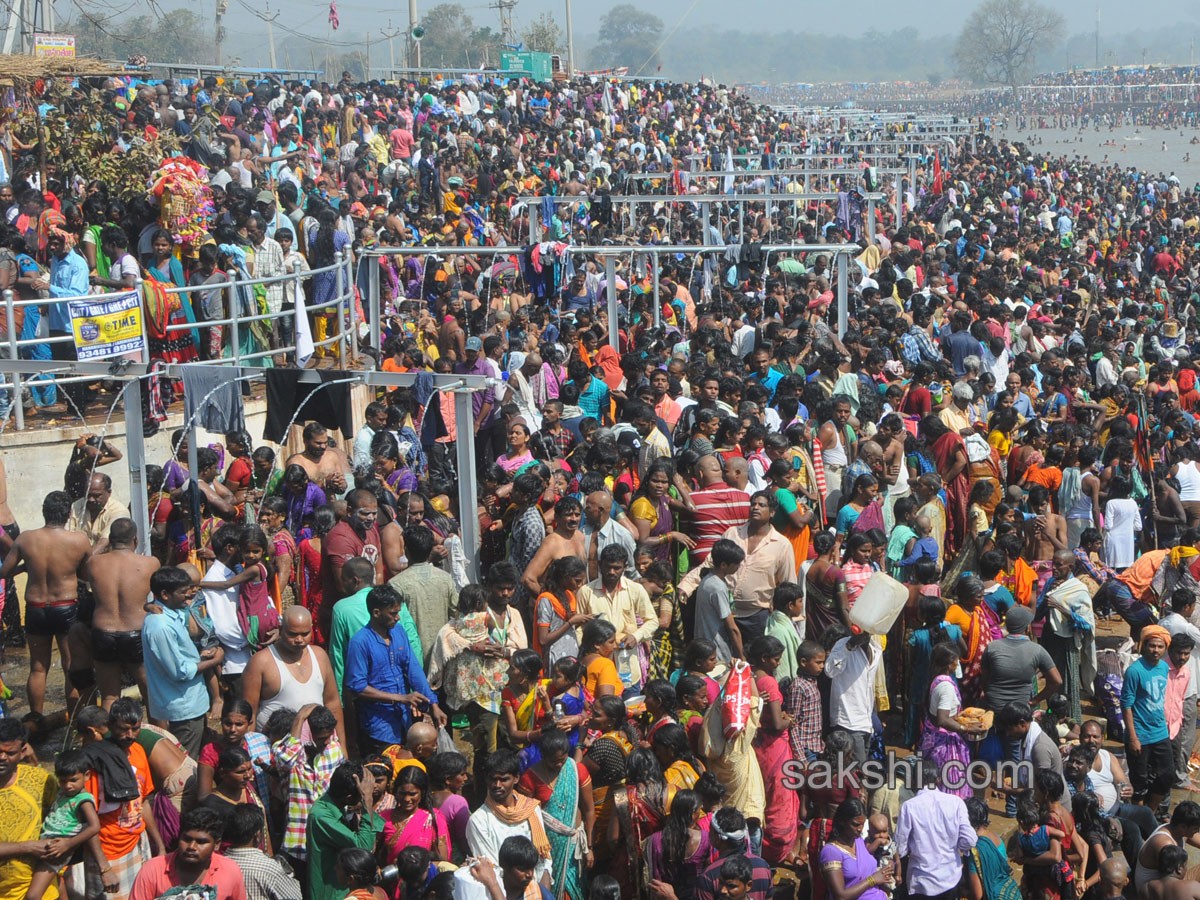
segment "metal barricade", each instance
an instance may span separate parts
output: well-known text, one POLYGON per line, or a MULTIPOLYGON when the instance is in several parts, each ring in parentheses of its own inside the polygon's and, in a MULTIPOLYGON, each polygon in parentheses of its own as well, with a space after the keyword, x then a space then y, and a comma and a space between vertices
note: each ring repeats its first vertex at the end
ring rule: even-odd
MULTIPOLYGON (((244 366, 271 357, 297 352, 301 316, 330 315, 336 323, 329 336, 313 343, 314 349, 335 349, 343 368, 353 356, 357 332, 356 296, 352 257, 339 251, 333 264, 313 270, 301 270, 266 278, 239 279, 235 273, 226 283, 168 287, 165 292, 191 302, 196 295, 220 289, 226 294, 227 317, 165 326, 164 333, 171 335, 199 328, 220 327, 229 329, 228 354, 205 362, 215 365, 244 366), (293 341, 250 353, 242 353, 242 331, 258 322, 276 323, 291 319, 293 341), (239 291, 277 285, 285 285, 283 301, 278 311, 241 315, 239 291), (306 303, 302 283, 322 275, 333 276, 333 298, 320 302, 306 303)), ((67 304, 73 301, 100 302, 127 293, 122 291, 54 298, 17 299, 12 290, 3 291, 6 341, 0 343, 10 359, 30 358, 31 348, 66 344, 71 346, 70 357, 74 358, 74 338, 70 333, 22 338, 16 328, 17 311, 29 307, 45 308, 67 304)), ((80 374, 72 359, 48 359, 46 368, 33 377, 14 372, 0 384, 0 389, 10 394, 16 430, 24 430, 23 391, 37 379, 51 377, 55 386, 96 381, 98 377, 94 372, 80 374)), ((143 327, 146 343, 141 363, 150 362, 149 335, 143 327)), ((141 281, 134 289, 141 292, 141 281)))

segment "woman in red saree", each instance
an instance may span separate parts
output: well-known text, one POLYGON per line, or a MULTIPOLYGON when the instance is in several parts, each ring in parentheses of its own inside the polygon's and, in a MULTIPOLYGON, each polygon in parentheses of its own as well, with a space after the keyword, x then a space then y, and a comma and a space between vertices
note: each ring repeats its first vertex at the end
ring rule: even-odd
POLYGON ((929 446, 944 485, 947 523, 945 545, 945 558, 952 558, 961 546, 966 535, 967 518, 970 484, 967 472, 968 456, 963 438, 949 430, 945 424, 933 416, 926 416, 920 424, 922 436, 929 446))
POLYGON ((976 576, 964 576, 959 579, 956 592, 957 602, 949 607, 944 621, 960 627, 968 652, 961 658, 962 676, 960 681, 964 703, 974 704, 982 697, 983 691, 981 680, 982 659, 984 651, 991 641, 1003 637, 999 617, 983 599, 985 587, 982 580, 976 576))
POLYGON ((648 875, 642 850, 647 839, 663 828, 676 790, 666 780, 658 760, 651 749, 639 747, 628 754, 626 784, 614 789, 614 814, 608 826, 607 842, 611 850, 611 865, 606 869, 622 886, 621 897, 648 898, 648 875))

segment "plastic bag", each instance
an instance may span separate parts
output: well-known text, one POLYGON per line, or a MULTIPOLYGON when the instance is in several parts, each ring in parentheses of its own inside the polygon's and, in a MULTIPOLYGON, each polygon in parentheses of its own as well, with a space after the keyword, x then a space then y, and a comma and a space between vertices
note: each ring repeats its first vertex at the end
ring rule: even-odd
POLYGON ((438 730, 437 745, 437 752, 453 752, 457 750, 453 738, 444 726, 439 726, 438 730))
POLYGON ((749 718, 753 698, 751 681, 752 675, 749 664, 743 660, 738 660, 734 664, 725 684, 721 698, 721 715, 724 737, 730 741, 745 728, 749 718))

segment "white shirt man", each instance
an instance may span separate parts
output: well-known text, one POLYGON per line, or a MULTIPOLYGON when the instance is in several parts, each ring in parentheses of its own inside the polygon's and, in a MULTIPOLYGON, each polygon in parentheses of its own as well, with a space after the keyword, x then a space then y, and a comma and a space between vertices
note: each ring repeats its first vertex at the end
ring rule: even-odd
POLYGON ((881 651, 866 633, 838 641, 829 654, 826 663, 826 674, 831 678, 831 710, 832 724, 850 732, 855 744, 855 759, 860 762, 866 761, 868 740, 873 732, 873 714, 875 706, 875 679, 881 660, 881 651))
MULTIPOLYGON (((244 632, 237 619, 238 587, 223 590, 202 589, 208 614, 213 623, 216 636, 225 652, 221 674, 228 676, 241 675, 248 663, 252 654, 244 632)), ((237 574, 218 559, 213 561, 203 578, 202 582, 220 582, 232 579, 237 574)))
MULTIPOLYGON (((910 799, 901 805, 896 828, 897 851, 900 857, 907 857, 906 882, 910 896, 934 897, 957 888, 962 875, 961 856, 976 845, 977 834, 970 824, 965 803, 961 798, 929 786, 919 791, 910 799)), ((924 768, 936 773, 936 764, 926 759, 924 768)))

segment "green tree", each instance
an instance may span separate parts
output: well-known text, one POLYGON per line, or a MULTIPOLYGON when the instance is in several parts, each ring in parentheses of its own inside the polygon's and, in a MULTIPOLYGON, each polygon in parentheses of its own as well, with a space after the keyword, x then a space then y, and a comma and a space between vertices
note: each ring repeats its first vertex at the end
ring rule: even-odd
POLYGON ((565 50, 566 43, 565 36, 554 17, 548 14, 544 13, 536 19, 525 26, 520 33, 520 38, 525 50, 550 53, 559 53, 565 50))
POLYGON ((1051 50, 1061 42, 1065 21, 1057 11, 1034 0, 986 0, 970 13, 955 44, 954 58, 960 73, 978 83, 1009 85, 1015 103, 1018 80, 1030 71, 1038 56, 1051 50))
POLYGON ((86 13, 70 24, 69 29, 75 34, 80 55, 122 59, 135 54, 144 54, 153 62, 206 62, 212 57, 213 39, 207 22, 191 9, 182 8, 168 11, 161 17, 141 16, 114 22, 101 20, 86 13))
POLYGON ((611 9, 601 20, 597 44, 592 53, 593 59, 601 66, 612 67, 629 66, 632 74, 638 71, 653 71, 661 63, 657 49, 662 37, 664 23, 658 17, 631 4, 619 4, 611 9))

